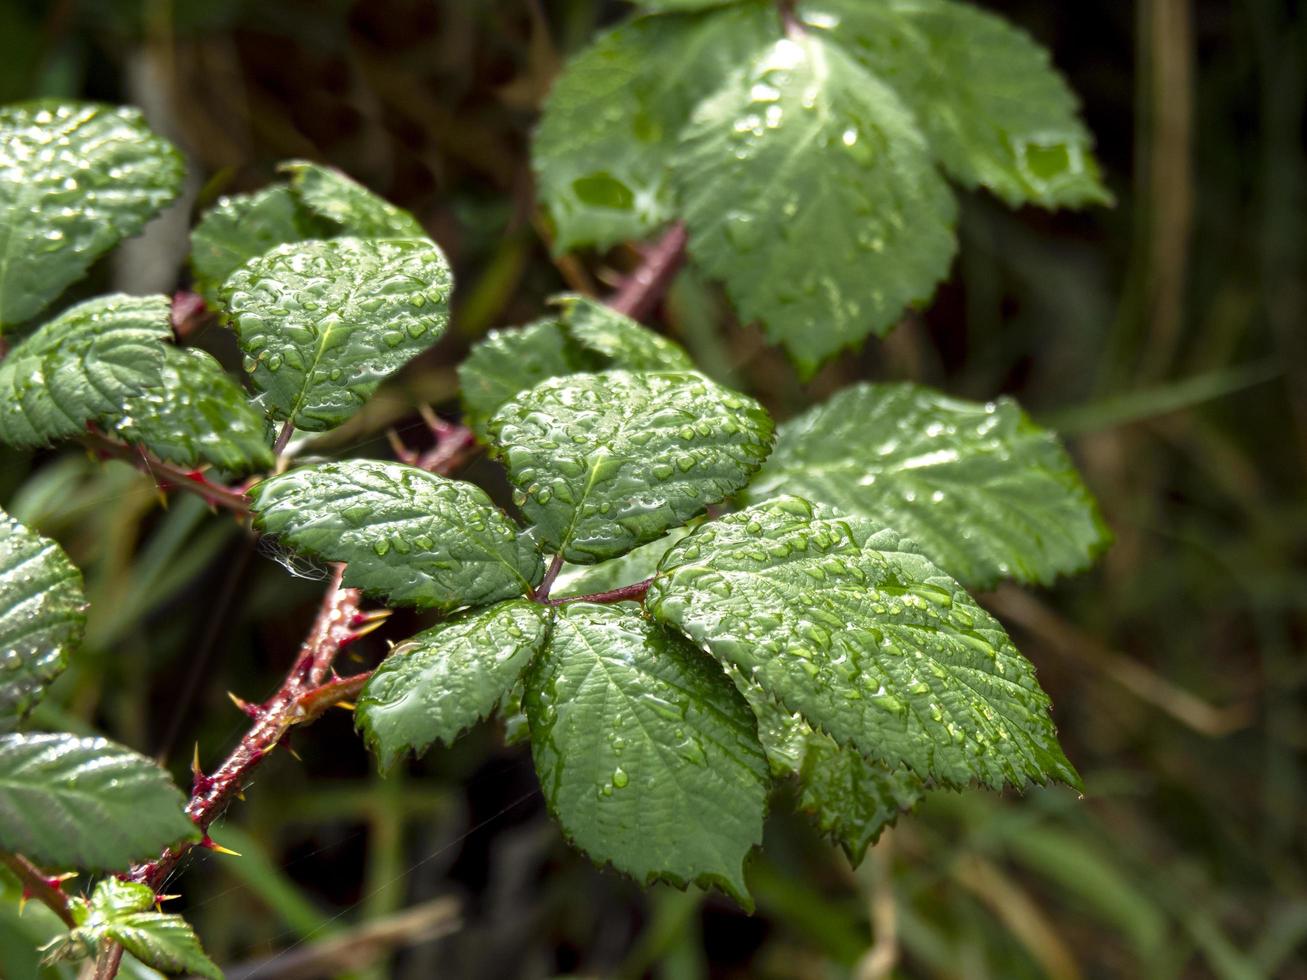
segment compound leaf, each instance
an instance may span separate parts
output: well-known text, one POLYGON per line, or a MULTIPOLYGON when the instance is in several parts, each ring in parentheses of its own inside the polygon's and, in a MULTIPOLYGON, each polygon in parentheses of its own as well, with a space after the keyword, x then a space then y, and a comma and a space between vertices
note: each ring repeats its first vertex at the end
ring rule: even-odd
POLYGON ((99 883, 85 907, 74 912, 82 921, 69 936, 92 951, 105 939, 116 941, 144 964, 167 973, 184 973, 221 980, 222 972, 204 951, 191 926, 181 916, 152 911, 158 899, 147 885, 108 878, 99 883))
POLYGON ((787 496, 706 523, 669 550, 645 600, 654 617, 675 626, 718 657, 734 665, 787 708, 839 741, 892 768, 907 765, 922 777, 961 787, 974 780, 993 788, 1057 779, 1079 787, 1079 777, 1058 745, 1046 695, 1038 686, 1032 666, 1014 647, 1001 626, 953 580, 880 524, 787 496))
POLYGON ((201 350, 166 347, 160 386, 130 397, 123 406, 123 414, 106 425, 128 443, 140 444, 159 457, 191 468, 210 463, 225 473, 236 474, 272 468, 275 459, 266 441, 264 419, 250 405, 242 388, 212 356, 201 350))
POLYGON ((382 771, 390 769, 407 751, 419 756, 435 741, 451 744, 462 731, 493 712, 546 641, 551 617, 549 608, 534 602, 519 599, 472 611, 427 630, 396 646, 369 679, 358 701, 356 715, 357 725, 378 757, 382 771))
POLYGON ((610 307, 585 296, 571 295, 563 298, 563 318, 571 334, 580 345, 606 359, 608 365, 635 371, 695 371, 695 364, 683 348, 610 307))
POLYGON ((196 841, 202 835, 183 811, 185 799, 167 773, 149 759, 103 738, 83 738, 65 734, 9 735, 0 737, 0 848, 21 852, 43 866, 114 871, 155 856, 166 847, 183 840, 196 841))
POLYGON ((482 436, 491 417, 520 392, 550 378, 598 369, 602 365, 575 342, 558 320, 545 319, 517 328, 493 331, 474 347, 458 368, 462 400, 468 424, 482 436))
POLYGON ((687 521, 741 487, 769 453, 773 433, 771 419, 757 402, 689 373, 637 373, 617 370, 548 380, 515 398, 492 419, 489 428, 518 490, 518 504, 537 528, 543 544, 575 563, 592 563, 619 555, 687 521))
POLYGON ((340 226, 346 235, 369 239, 423 239, 426 234, 420 223, 410 213, 391 204, 337 169, 303 161, 290 161, 279 166, 280 171, 290 174, 291 186, 300 202, 311 212, 340 226))
POLYGON ((212 305, 218 305, 221 287, 230 275, 250 260, 278 245, 310 239, 330 237, 330 227, 307 211, 288 186, 272 186, 252 194, 241 194, 224 197, 205 213, 192 232, 190 260, 196 292, 212 305))
POLYGON ((667 172, 677 136, 698 101, 718 86, 736 66, 774 38, 779 24, 774 6, 764 3, 747 3, 699 15, 638 18, 603 35, 571 61, 552 87, 531 152, 540 194, 556 226, 555 248, 562 252, 581 244, 603 247, 647 235, 678 212, 667 172))
POLYGON ((94 260, 123 238, 135 234, 179 193, 183 177, 183 164, 175 148, 149 130, 139 110, 94 104, 39 101, 0 107, 0 327, 30 319, 84 274, 94 260))
POLYGON ((803 373, 810 374, 822 360, 874 332, 884 336, 899 319, 906 304, 927 299, 948 270, 955 249, 953 193, 937 171, 914 119, 893 91, 836 46, 815 35, 777 41, 697 108, 672 162, 690 234, 690 254, 707 273, 723 281, 743 320, 761 320, 770 339, 784 345, 803 373))
POLYGON ((901 532, 939 565, 969 587, 988 588, 1004 576, 1044 584, 1061 574, 1083 569, 1110 539, 1092 498, 1056 437, 1033 423, 1010 398, 980 405, 910 383, 853 385, 780 428, 775 451, 746 493, 749 500, 761 500, 787 493, 830 504, 901 532))
POLYGON ((851 863, 857 867, 871 844, 904 813, 912 809, 924 795, 924 782, 909 770, 901 769, 892 771, 809 726, 802 717, 779 706, 768 694, 745 678, 736 667, 727 664, 727 672, 757 716, 759 737, 775 775, 796 776, 799 789, 798 807, 812 816, 820 830, 843 848, 851 863))
POLYGON ((291 548, 327 562, 348 562, 343 583, 401 604, 449 610, 528 594, 543 576, 543 562, 533 543, 473 484, 444 478, 411 466, 368 460, 352 460, 295 469, 257 484, 250 493, 256 528, 282 538, 291 548))
POLYGON ((12 731, 38 701, 45 687, 65 669, 68 652, 80 642, 83 633, 85 600, 81 574, 58 545, 21 524, 0 509, 0 733, 12 731))
POLYGON ((880 79, 892 86, 912 111, 943 168, 967 186, 983 185, 1013 206, 1029 202, 1049 207, 1110 203, 1111 197, 1101 182, 1089 132, 1079 118, 1076 97, 1050 63, 1049 54, 1024 31, 971 4, 939 0, 892 0, 870 3, 860 0, 809 0, 800 5, 799 16, 814 26, 827 26, 831 36, 880 79))
POLYGON ((662 879, 682 887, 691 883, 717 886, 749 906, 742 862, 761 837, 768 780, 767 763, 757 740, 753 715, 718 665, 680 637, 623 608, 577 603, 560 608, 547 648, 527 672, 525 701, 535 762, 547 802, 569 838, 598 863, 607 862, 645 884, 662 879))
POLYGON ((302 430, 323 431, 345 422, 373 393, 380 382, 435 342, 447 326, 452 277, 443 253, 430 241, 339 239, 283 244, 243 266, 224 285, 222 293, 229 318, 237 333, 264 408, 302 430))
POLYGON ((93 299, 70 308, 17 345, 0 365, 0 439, 18 447, 33 447, 84 433, 87 424, 120 412, 126 399, 159 385, 166 349, 161 341, 171 337, 169 300, 162 296, 137 297, 118 294, 93 299))

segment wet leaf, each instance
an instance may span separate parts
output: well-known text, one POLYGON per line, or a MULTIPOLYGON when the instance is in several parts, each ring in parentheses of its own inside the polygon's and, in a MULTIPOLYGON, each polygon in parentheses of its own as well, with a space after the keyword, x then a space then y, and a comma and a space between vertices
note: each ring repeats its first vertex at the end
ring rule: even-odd
POLYGON ((257 484, 250 493, 256 528, 280 538, 293 549, 324 561, 348 563, 344 583, 399 604, 446 609, 485 604, 530 593, 543 576, 543 562, 535 547, 476 485, 431 474, 415 467, 369 460, 353 460, 295 469, 257 484))
POLYGON ((160 386, 128 398, 120 416, 107 422, 107 427, 126 442, 141 445, 158 457, 190 468, 210 464, 231 475, 270 469, 275 459, 267 442, 263 417, 251 407, 243 389, 212 356, 201 350, 166 347, 160 386))
POLYGON ((855 385, 780 427, 776 449, 745 495, 752 501, 789 493, 833 505, 847 513, 862 515, 911 539, 937 564, 969 587, 988 588, 1004 577, 1039 583, 1085 568, 1110 540, 1094 501, 1054 435, 1034 424, 1010 398, 986 404, 964 401, 912 383, 855 385))
POLYGON ((169 300, 162 296, 133 297, 117 293, 75 305, 19 343, 0 364, 0 439, 18 447, 33 447, 82 434, 88 424, 121 412, 124 401, 160 384, 165 355, 164 339, 171 337, 169 300))
POLYGON ((952 579, 877 523, 787 496, 706 523, 669 550, 645 600, 653 616, 678 628, 816 728, 892 768, 908 766, 921 776, 955 788, 975 781, 994 788, 1055 779, 1080 787, 1080 779, 1058 745, 1046 694, 1038 687, 1033 667, 1014 647, 1002 627, 952 579))
POLYGON ((0 737, 0 847, 24 854, 42 866, 103 871, 122 871, 134 862, 156 857, 162 849, 182 840, 197 841, 201 833, 183 812, 185 799, 166 772, 149 759, 103 738, 84 738, 63 734, 10 735, 0 737))
POLYGON ((694 371, 696 366, 685 350, 675 343, 604 304, 585 296, 570 295, 562 298, 563 319, 571 335, 581 346, 605 359, 606 365, 636 371, 694 371))
POLYGON ((137 234, 149 220, 177 196, 183 179, 183 164, 175 148, 149 130, 139 110, 88 103, 47 100, 0 107, 0 328, 30 319, 85 273, 93 261, 123 238, 137 234))
POLYGON ((290 175, 292 189, 303 206, 316 215, 338 225, 346 235, 367 239, 422 239, 427 237, 420 223, 408 212, 391 204, 339 170, 305 161, 291 161, 280 165, 279 170, 290 175))
POLYGON ((409 752, 419 757, 437 739, 449 745, 465 729, 492 713, 544 644, 552 616, 548 607, 521 599, 474 611, 441 623, 396 646, 369 679, 357 703, 356 721, 384 772, 409 752))
POLYGON ((428 241, 338 239, 280 245, 239 269, 221 290, 228 317, 237 333, 255 386, 262 392, 261 403, 274 417, 291 421, 298 430, 323 431, 345 422, 371 395, 382 381, 436 341, 447 326, 452 276, 440 249, 428 241))
POLYGON ((695 374, 612 371, 547 380, 517 397, 496 415, 488 427, 519 493, 518 502, 539 533, 542 544, 575 563, 591 563, 615 557, 686 522, 741 487, 766 457, 772 441, 772 421, 758 403, 695 374))
POLYGON ((79 644, 83 633, 86 602, 80 573, 57 544, 21 524, 0 509, 0 733, 12 731, 38 701, 45 687, 65 669, 68 653, 79 644))
POLYGON ((751 905, 743 873, 744 858, 761 839, 768 780, 766 763, 748 707, 717 664, 676 635, 625 609, 580 603, 560 608, 548 646, 527 673, 525 707, 530 722, 533 756, 547 802, 571 841, 598 863, 607 862, 645 885, 660 879, 682 887, 692 883, 720 888, 746 906, 751 905))
POLYGON ((1092 149, 1092 137, 1079 118, 1077 99, 1050 62, 1049 54, 1023 30, 972 4, 938 0, 891 0, 869 4, 863 0, 804 0, 797 14, 811 26, 823 28, 878 78, 891 86, 913 113, 930 142, 932 152, 951 176, 968 186, 983 185, 1010 204, 1035 203, 1049 207, 1110 203, 1111 197, 1102 184, 1092 149))
POLYGON ((915 121, 896 94, 839 48, 815 35, 777 41, 696 109, 672 161, 690 237, 690 254, 702 269, 723 282, 742 319, 760 321, 771 340, 783 344, 803 373, 811 374, 822 360, 874 332, 883 336, 897 323, 906 305, 928 299, 947 272, 955 249, 953 194, 937 171, 915 121))

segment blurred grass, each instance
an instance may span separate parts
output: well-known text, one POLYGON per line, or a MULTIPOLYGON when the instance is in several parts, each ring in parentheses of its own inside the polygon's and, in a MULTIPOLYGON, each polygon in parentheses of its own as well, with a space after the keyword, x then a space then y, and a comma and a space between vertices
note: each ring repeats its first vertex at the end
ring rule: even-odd
MULTIPOLYGON (((413 766, 403 782, 379 782, 343 711, 272 761, 215 836, 247 857, 198 856, 183 872, 180 903, 222 963, 250 962, 448 894, 465 904, 461 930, 383 955, 371 976, 852 976, 872 944, 871 907, 893 911, 901 977, 1307 977, 1307 867, 1303 829, 1307 727, 1307 332, 1304 328, 1307 26, 1296 4, 1279 0, 1058 4, 1005 0, 991 5, 1047 42, 1084 101, 1119 206, 1083 214, 1008 211, 980 194, 965 197, 956 272, 928 310, 910 315, 889 340, 832 364, 805 386, 754 329, 734 323, 717 290, 688 271, 677 280, 659 317, 714 377, 752 391, 785 417, 857 378, 913 377, 977 399, 1008 392, 1065 432, 1118 537, 1099 569, 1036 597, 1038 616, 1009 620, 1054 699, 1061 732, 1090 789, 1083 801, 1060 789, 1016 795, 938 794, 894 831, 880 861, 891 872, 889 894, 867 864, 856 872, 779 803, 750 878, 760 908, 750 919, 716 897, 639 888, 595 870, 563 845, 535 792, 528 760, 487 728, 413 766)), ((451 255, 459 278, 455 329, 347 428, 314 446, 328 455, 383 451, 387 425, 420 439, 414 404, 454 411, 452 367, 487 328, 534 319, 548 295, 579 279, 608 283, 635 259, 629 249, 554 262, 539 234, 525 152, 535 107, 564 56, 628 7, 577 0, 286 2, 10 0, 0 5, 0 96, 68 95, 145 103, 190 157, 200 203, 271 180, 276 160, 301 155, 332 162, 416 213, 451 255)), ((193 744, 211 766, 243 729, 224 692, 259 699, 276 681, 310 617, 319 585, 291 578, 222 519, 185 498, 163 503, 132 470, 68 453, 0 457, 0 502, 65 544, 84 571, 93 602, 88 646, 37 716, 50 727, 99 729, 166 760, 184 782, 193 744)), ((185 240, 153 232, 149 275, 184 279, 185 240)), ((420 622, 403 612, 358 652, 368 662, 420 622)), ((0 911, 0 952, 41 923, 0 911)), ((124 265, 104 262, 81 293, 124 281, 124 265)), ((212 327, 197 341, 234 364, 231 339, 212 327)), ((484 461, 471 475, 498 480, 484 461)))

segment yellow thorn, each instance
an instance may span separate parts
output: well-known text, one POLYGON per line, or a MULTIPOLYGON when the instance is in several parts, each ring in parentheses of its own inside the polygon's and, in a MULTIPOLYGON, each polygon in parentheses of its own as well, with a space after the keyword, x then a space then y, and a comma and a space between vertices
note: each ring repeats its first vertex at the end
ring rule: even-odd
POLYGON ((211 842, 208 849, 221 854, 238 857, 242 857, 242 854, 215 842, 211 842))
POLYGON ((79 873, 75 871, 68 871, 52 877, 52 880, 59 882, 61 884, 66 881, 77 878, 79 873))
POLYGON ((20 896, 19 901, 19 916, 22 917, 28 902, 28 898, 25 894, 20 896))
POLYGON ((202 773, 199 752, 198 741, 196 741, 194 745, 193 757, 191 765, 192 773, 198 775, 202 773))
POLYGON ((286 746, 287 750, 296 761, 303 762, 301 757, 288 743, 286 746))
POLYGON ((251 708, 249 704, 241 698, 229 691, 227 694, 232 703, 243 713, 247 715, 251 715, 251 708))
POLYGON ((350 637, 350 642, 355 641, 369 634, 384 625, 384 619, 368 622, 361 627, 352 631, 350 637))
POLYGON ((356 710, 356 705, 354 702, 340 701, 335 704, 335 707, 341 708, 350 711, 356 710))

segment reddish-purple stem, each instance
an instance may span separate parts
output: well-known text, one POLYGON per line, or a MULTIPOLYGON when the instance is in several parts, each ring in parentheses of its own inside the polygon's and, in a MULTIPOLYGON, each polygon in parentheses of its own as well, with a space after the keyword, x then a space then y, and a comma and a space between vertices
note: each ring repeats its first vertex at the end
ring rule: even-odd
POLYGON ((122 459, 152 477, 161 490, 182 490, 202 496, 211 506, 224 508, 242 516, 249 513, 249 499, 241 490, 212 483, 200 470, 190 470, 162 461, 141 448, 118 442, 93 429, 89 429, 82 439, 83 444, 101 457, 122 459))
POLYGON ((60 887, 62 879, 46 875, 43 871, 23 856, 0 851, 0 863, 8 867, 21 883, 23 899, 33 898, 45 905, 59 917, 70 928, 76 928, 76 922, 70 911, 68 896, 63 893, 60 887))
POLYGON ((651 312, 683 261, 687 242, 687 232, 684 223, 678 221, 671 226, 661 239, 648 249, 641 263, 626 279, 608 302, 609 307, 636 320, 644 318, 651 312))
POLYGON ((558 606, 578 602, 585 602, 605 604, 627 601, 642 602, 653 580, 649 578, 642 581, 608 591, 583 595, 543 600, 547 605, 558 606))
POLYGON ((286 420, 278 434, 273 447, 273 452, 275 456, 279 457, 283 454, 293 435, 294 431, 294 426, 291 420, 286 420))

